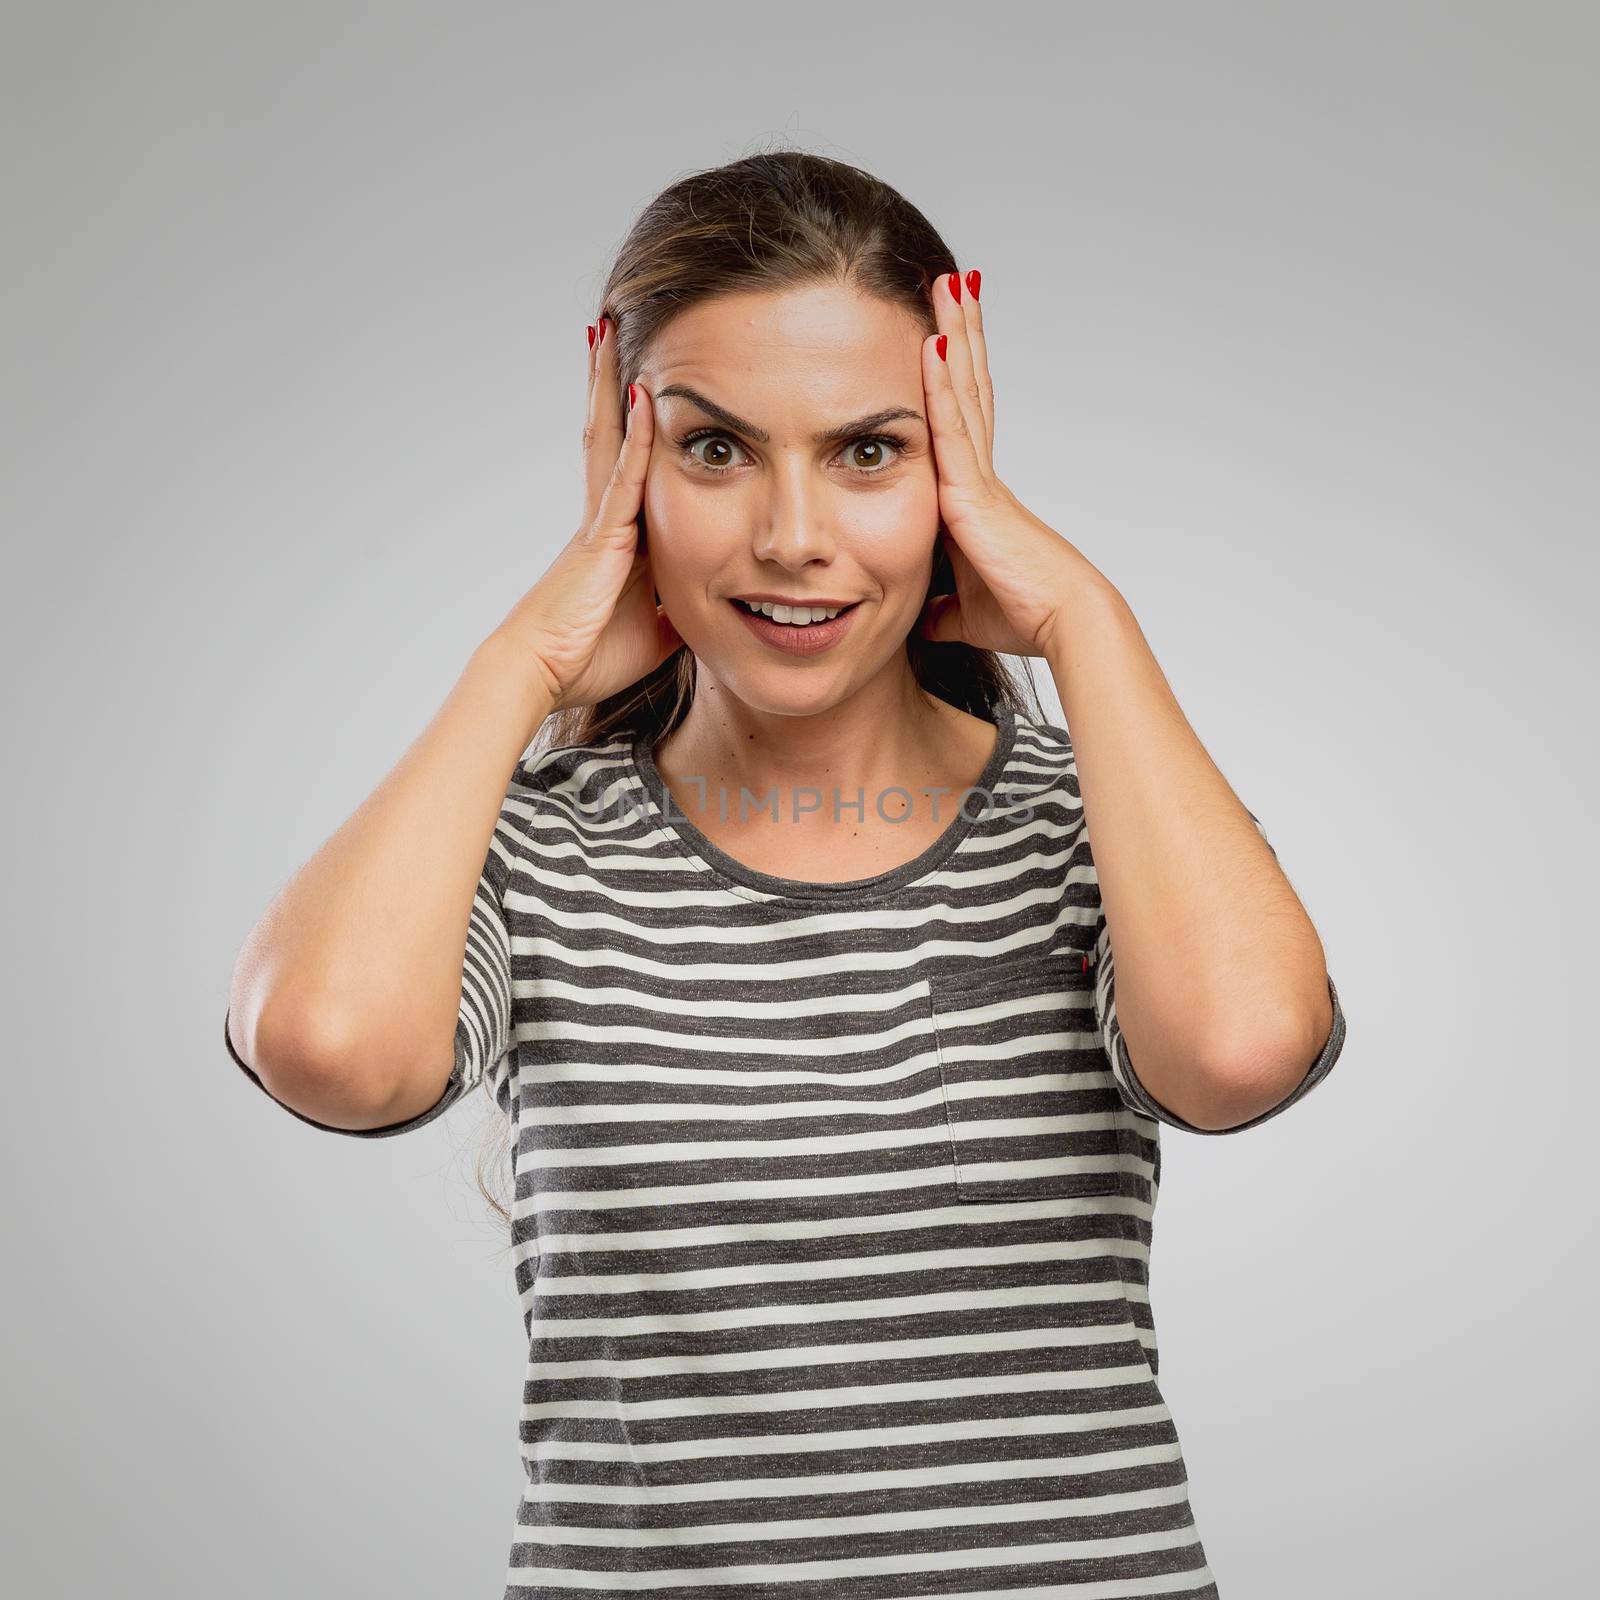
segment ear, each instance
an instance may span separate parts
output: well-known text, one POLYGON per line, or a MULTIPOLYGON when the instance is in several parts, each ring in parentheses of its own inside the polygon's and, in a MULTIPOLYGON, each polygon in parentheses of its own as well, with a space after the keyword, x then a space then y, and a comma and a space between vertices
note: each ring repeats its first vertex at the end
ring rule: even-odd
POLYGON ((959 598, 953 594, 942 594, 932 598, 925 604, 916 626, 918 636, 928 642, 941 643, 964 642, 959 625, 959 598))

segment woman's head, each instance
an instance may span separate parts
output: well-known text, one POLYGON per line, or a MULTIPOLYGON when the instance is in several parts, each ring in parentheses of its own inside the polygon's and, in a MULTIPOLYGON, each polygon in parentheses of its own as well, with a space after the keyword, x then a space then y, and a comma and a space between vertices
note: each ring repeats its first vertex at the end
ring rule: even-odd
POLYGON ((921 640, 913 630, 927 596, 949 588, 949 560, 940 547, 936 478, 921 381, 920 342, 937 330, 929 293, 938 276, 956 269, 955 257, 924 215, 893 188, 861 169, 810 153, 780 150, 753 155, 675 181, 646 206, 619 249, 606 282, 599 313, 610 319, 619 386, 642 380, 656 406, 656 434, 641 521, 658 593, 686 645, 639 684, 595 705, 552 716, 540 743, 565 744, 644 731, 658 741, 683 720, 701 667, 733 694, 766 710, 799 715, 828 708, 902 657, 924 690, 975 714, 992 715, 1002 701, 1023 710, 1033 688, 990 652, 921 640), (844 642, 796 670, 749 637, 734 600, 755 593, 861 601, 844 642), (852 439, 820 443, 812 436, 886 410, 896 415, 852 439))
POLYGON ((826 710, 900 658, 929 589, 938 531, 937 487, 923 401, 920 348, 935 326, 928 293, 936 273, 955 269, 948 249, 921 213, 873 176, 841 163, 795 152, 755 156, 672 185, 647 208, 616 257, 601 312, 615 318, 619 383, 641 380, 653 398, 656 427, 643 519, 657 592, 692 656, 694 679, 707 675, 733 696, 765 711, 799 715, 826 710), (779 654, 753 637, 737 603, 742 595, 853 602, 841 643, 802 660, 779 654), (819 437, 877 415, 878 427, 819 437))

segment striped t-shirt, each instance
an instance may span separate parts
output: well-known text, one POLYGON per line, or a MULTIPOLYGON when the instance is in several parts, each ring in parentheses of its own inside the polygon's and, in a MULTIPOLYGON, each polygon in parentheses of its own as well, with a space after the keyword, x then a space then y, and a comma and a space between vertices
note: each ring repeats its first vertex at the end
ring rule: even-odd
MULTIPOLYGON (((1067 730, 1001 706, 993 755, 941 835, 913 861, 867 879, 821 885, 773 876, 732 860, 676 808, 643 737, 535 750, 512 776, 471 913, 453 1072, 436 1106, 378 1137, 424 1125, 481 1081, 513 1124, 515 1272, 529 1348, 519 1429, 526 1480, 512 1534, 506 1600, 575 1600, 603 1593, 715 1600, 1021 1595, 1190 1599, 1217 1594, 1189 1501, 1184 1455, 1161 1389, 1148 1271, 1162 1122, 1189 1129, 1142 1087, 1116 1021, 1114 968, 1067 730)), ((1297 1089, 1247 1128, 1302 1098, 1332 1069, 1346 1025, 1333 984, 1330 1037, 1297 1089)))

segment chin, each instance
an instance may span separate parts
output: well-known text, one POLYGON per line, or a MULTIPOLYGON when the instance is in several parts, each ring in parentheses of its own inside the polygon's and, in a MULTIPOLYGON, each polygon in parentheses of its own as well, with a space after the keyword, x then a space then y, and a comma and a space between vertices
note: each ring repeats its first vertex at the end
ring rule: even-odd
POLYGON ((820 674, 793 671, 750 671, 746 662, 730 670, 719 670, 714 657, 697 656, 700 669, 708 680, 716 685, 714 693, 764 715, 808 718, 828 711, 848 698, 851 688, 836 682, 830 673, 826 679, 820 674))

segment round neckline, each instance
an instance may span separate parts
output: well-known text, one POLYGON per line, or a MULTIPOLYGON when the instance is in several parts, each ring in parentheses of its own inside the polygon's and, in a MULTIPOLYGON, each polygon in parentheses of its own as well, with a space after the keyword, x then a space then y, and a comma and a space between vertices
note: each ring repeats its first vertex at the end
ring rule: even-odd
MULTIPOLYGON (((987 808, 972 817, 962 804, 945 830, 915 857, 897 867, 868 877, 834 882, 812 882, 770 874, 741 863, 721 849, 679 811, 655 762, 649 734, 640 730, 629 743, 629 760, 649 799, 653 821, 690 859, 698 859, 718 877, 773 898, 813 901, 871 898, 905 887, 944 863, 987 813, 987 808)), ((1008 704, 1001 702, 996 709, 996 741, 982 771, 971 787, 991 796, 1012 755, 1017 735, 1016 715, 1008 704)))

